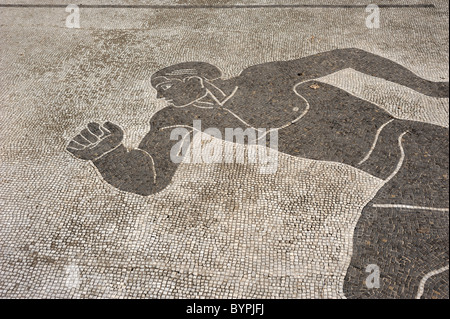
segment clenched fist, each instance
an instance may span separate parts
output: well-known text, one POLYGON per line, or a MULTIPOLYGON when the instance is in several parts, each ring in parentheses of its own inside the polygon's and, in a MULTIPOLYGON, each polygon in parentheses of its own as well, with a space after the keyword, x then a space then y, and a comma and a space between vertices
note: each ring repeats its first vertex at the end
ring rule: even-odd
POLYGON ((110 122, 105 122, 102 126, 97 123, 93 122, 88 124, 87 128, 82 130, 80 134, 75 137, 67 146, 67 150, 79 159, 88 160, 95 160, 107 152, 112 150, 121 144, 123 137, 123 132, 120 127, 110 122))

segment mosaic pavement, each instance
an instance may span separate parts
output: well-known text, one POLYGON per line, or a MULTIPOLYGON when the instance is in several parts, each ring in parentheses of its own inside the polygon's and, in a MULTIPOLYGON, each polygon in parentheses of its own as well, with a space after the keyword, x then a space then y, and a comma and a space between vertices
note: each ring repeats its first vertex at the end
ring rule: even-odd
POLYGON ((80 10, 80 28, 67 28, 65 5, 62 1, 1 1, 0 6, 0 132, 0 298, 417 298, 438 299, 449 298, 449 164, 448 3, 441 1, 380 1, 380 27, 371 29, 366 26, 366 3, 343 0, 331 8, 326 1, 174 1, 125 1, 113 8, 107 0, 85 1, 80 10), (229 128, 257 132, 231 141, 225 138, 229 128), (208 150, 208 159, 194 157, 197 149, 208 150), (255 155, 267 154, 265 163, 253 161, 255 155), (277 137, 276 151, 270 143, 277 137), (178 161, 172 160, 175 147, 178 161))

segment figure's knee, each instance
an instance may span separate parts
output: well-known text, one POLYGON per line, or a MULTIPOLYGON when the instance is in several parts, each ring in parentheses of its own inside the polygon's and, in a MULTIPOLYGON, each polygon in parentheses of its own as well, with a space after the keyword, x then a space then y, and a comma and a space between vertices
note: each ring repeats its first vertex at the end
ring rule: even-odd
POLYGON ((377 203, 388 203, 430 207, 445 208, 449 208, 449 180, 448 129, 434 125, 423 123, 403 123, 405 133, 401 139, 399 146, 403 152, 403 156, 399 161, 396 168, 386 182, 386 183, 375 197, 373 201, 377 203))
POLYGON ((415 298, 419 290, 420 284, 424 277, 431 272, 440 269, 448 264, 448 243, 449 225, 448 212, 430 211, 414 209, 406 210, 398 208, 387 208, 375 207, 369 204, 363 210, 354 232, 353 241, 353 255, 344 282, 344 293, 349 298, 415 298), (379 278, 373 278, 375 268, 378 272, 379 278), (378 279, 378 285, 374 287, 372 279, 378 279))

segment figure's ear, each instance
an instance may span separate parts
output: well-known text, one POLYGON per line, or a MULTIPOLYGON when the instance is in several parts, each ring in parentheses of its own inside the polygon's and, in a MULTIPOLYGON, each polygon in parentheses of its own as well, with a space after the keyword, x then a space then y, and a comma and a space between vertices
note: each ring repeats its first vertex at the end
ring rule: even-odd
POLYGON ((193 84, 199 83, 197 84, 204 88, 203 78, 196 76, 191 76, 193 77, 188 77, 183 80, 183 82, 187 83, 189 82, 193 84))

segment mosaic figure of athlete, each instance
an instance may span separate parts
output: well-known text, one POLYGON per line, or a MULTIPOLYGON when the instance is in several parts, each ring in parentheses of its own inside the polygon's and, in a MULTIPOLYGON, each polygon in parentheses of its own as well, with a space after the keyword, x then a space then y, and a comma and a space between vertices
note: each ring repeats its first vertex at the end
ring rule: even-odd
POLYGON ((171 128, 178 126, 192 127, 193 121, 201 119, 203 127, 228 128, 277 128, 279 137, 278 150, 289 155, 317 160, 338 162, 352 166, 384 180, 384 185, 364 210, 363 214, 381 214, 387 210, 408 208, 427 211, 448 211, 448 128, 420 122, 397 119, 379 106, 354 96, 338 88, 314 80, 347 68, 402 85, 428 96, 439 98, 449 98, 449 83, 426 81, 404 67, 388 59, 357 49, 339 49, 295 60, 271 62, 249 67, 234 79, 222 80, 220 70, 212 65, 200 62, 183 63, 165 68, 152 75, 151 82, 157 93, 157 97, 168 101, 168 106, 156 113, 151 119, 151 128, 137 149, 129 151, 121 144, 123 133, 120 127, 109 122, 102 124, 92 123, 69 143, 67 150, 80 159, 92 161, 107 182, 119 189, 142 195, 150 195, 162 190, 168 185, 179 164, 170 161, 170 150, 177 141, 170 140, 171 128))

